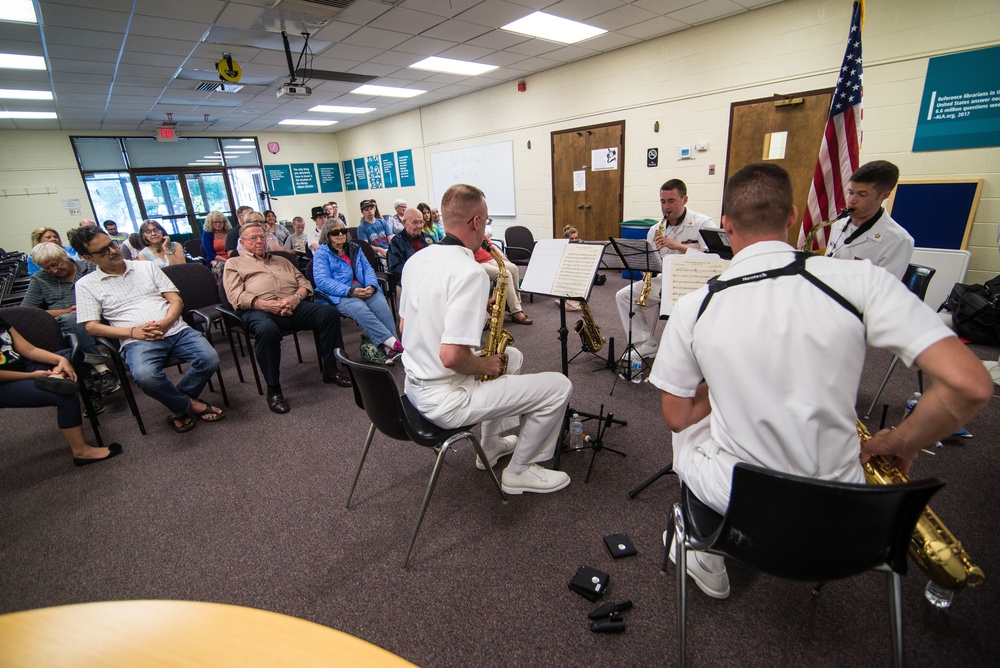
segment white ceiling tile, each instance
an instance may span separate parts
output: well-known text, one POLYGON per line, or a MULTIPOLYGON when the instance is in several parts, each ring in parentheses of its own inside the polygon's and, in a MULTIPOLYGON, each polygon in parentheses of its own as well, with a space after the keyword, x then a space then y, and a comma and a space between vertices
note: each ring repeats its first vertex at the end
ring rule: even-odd
POLYGON ((352 5, 336 16, 336 20, 357 25, 365 25, 391 9, 388 4, 371 0, 358 0, 352 5))
POLYGON ((483 2, 458 15, 461 20, 496 28, 524 17, 533 12, 523 6, 513 4, 504 0, 491 0, 487 2, 483 2))
POLYGON ((687 24, 694 25, 714 20, 744 11, 742 7, 729 0, 706 0, 706 1, 671 13, 670 17, 687 24))
POLYGON ((324 57, 331 58, 339 58, 359 62, 363 62, 381 53, 382 49, 369 46, 362 46, 342 44, 337 44, 324 52, 324 57))
POLYGON ((704 2, 706 0, 632 0, 632 4, 660 15, 665 15, 680 9, 704 2))
POLYGON ((345 45, 368 46, 375 46, 384 50, 388 50, 409 39, 412 35, 384 29, 378 29, 370 27, 362 27, 342 39, 340 43, 345 45))
POLYGON ((227 3, 222 0, 171 0, 167 2, 160 0, 137 0, 136 7, 136 14, 139 15, 207 23, 214 22, 227 3))
POLYGON ((520 44, 533 38, 504 30, 494 30, 476 38, 475 43, 480 46, 500 50, 508 48, 516 44, 520 44))
POLYGON ((651 20, 658 15, 635 6, 623 6, 591 18, 588 22, 593 26, 613 31, 645 21, 651 20))
POLYGON ((226 6, 215 25, 230 28, 248 30, 262 13, 262 8, 234 2, 230 2, 226 6))
POLYGON ((482 2, 484 0, 405 0, 399 5, 404 8, 422 11, 444 17, 452 17, 482 2))
POLYGON ((490 55, 496 52, 496 49, 481 48, 474 43, 461 44, 442 52, 438 56, 458 60, 487 62, 490 55))
MULTIPOLYGON (((164 38, 134 35, 130 35, 125 42, 125 50, 138 51, 149 53, 179 56, 188 56, 195 47, 194 43, 186 41, 182 42, 164 38)), ((89 44, 101 43, 95 39, 89 44)), ((89 33, 94 36, 100 33, 89 33)))
POLYGON ((471 40, 490 32, 490 29, 481 25, 453 19, 441 23, 422 33, 423 36, 435 39, 442 39, 455 42, 463 42, 471 40))
POLYGON ((549 41, 535 38, 512 46, 503 50, 506 51, 522 54, 526 56, 536 56, 562 48, 564 44, 549 41))
POLYGON ((648 21, 624 28, 620 30, 622 34, 639 39, 646 39, 656 36, 660 36, 682 30, 688 27, 687 25, 668 17, 658 17, 648 21))
POLYGON ((135 16, 129 28, 131 34, 156 37, 170 35, 172 39, 198 41, 209 31, 211 24, 182 20, 178 20, 141 16, 135 16))
POLYGON ((395 7, 372 21, 368 25, 375 28, 419 33, 429 29, 443 21, 442 17, 435 15, 399 7, 395 7))
POLYGON ((396 49, 401 52, 429 56, 435 55, 455 45, 455 43, 438 39, 431 39, 420 36, 416 36, 399 45, 396 49))
POLYGON ((627 3, 621 0, 562 0, 545 8, 545 12, 553 15, 572 20, 583 22, 592 17, 605 12, 613 8, 627 3))

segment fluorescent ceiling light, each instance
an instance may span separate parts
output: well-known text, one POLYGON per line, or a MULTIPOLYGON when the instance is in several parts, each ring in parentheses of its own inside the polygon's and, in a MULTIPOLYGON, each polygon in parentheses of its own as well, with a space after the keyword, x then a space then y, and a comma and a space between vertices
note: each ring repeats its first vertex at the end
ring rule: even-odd
POLYGON ((585 40, 607 32, 606 30, 542 12, 535 12, 523 18, 501 27, 502 29, 521 34, 562 43, 570 44, 585 40))
POLYGON ((294 125, 317 126, 329 126, 337 123, 337 121, 318 120, 298 119, 286 119, 278 122, 278 124, 285 125, 294 125))
POLYGON ((0 111, 0 119, 35 119, 39 120, 44 119, 54 119, 58 118, 56 112, 42 112, 20 111, 0 111))
POLYGON ((361 94, 379 96, 409 98, 425 93, 427 91, 414 89, 389 87, 365 84, 349 92, 356 94, 361 94))
POLYGON ((21 99, 44 100, 53 100, 53 95, 51 91, 17 90, 19 89, 0 89, 0 98, 7 99, 21 99))
POLYGON ((332 105, 318 105, 309 109, 311 112, 326 113, 360 114, 367 113, 375 110, 375 108, 367 107, 332 106, 332 105))
POLYGON ((0 21, 5 21, 31 23, 37 23, 37 19, 35 13, 32 0, 4 0, 0 5, 0 21))
POLYGON ((0 68, 38 70, 46 70, 44 57, 27 55, 0 53, 0 68))
POLYGON ((498 69, 498 66, 439 57, 429 57, 409 66, 410 68, 422 70, 454 74, 472 76, 478 75, 498 69))
POLYGON ((253 142, 256 140, 253 138, 242 138, 238 141, 243 142, 253 142))

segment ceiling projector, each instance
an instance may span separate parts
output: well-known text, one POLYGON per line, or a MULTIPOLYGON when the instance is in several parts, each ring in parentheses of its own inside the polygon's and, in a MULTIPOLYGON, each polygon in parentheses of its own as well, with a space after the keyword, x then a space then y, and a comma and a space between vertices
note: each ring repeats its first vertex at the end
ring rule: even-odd
POLYGON ((297 98, 305 98, 310 96, 312 91, 308 86, 297 84, 283 84, 278 90, 276 94, 277 98, 280 99, 284 97, 297 98))

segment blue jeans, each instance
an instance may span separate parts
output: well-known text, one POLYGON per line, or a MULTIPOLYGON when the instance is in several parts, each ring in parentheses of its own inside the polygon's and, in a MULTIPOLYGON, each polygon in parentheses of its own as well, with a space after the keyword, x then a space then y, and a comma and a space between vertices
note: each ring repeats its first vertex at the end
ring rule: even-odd
POLYGON ((76 335, 81 350, 85 353, 98 354, 99 352, 94 339, 86 330, 85 326, 78 324, 75 313, 69 313, 55 317, 62 331, 67 334, 72 333, 76 335))
POLYGON ((218 354, 202 335, 189 326, 178 333, 155 341, 136 341, 125 346, 121 352, 136 384, 144 393, 162 403, 176 416, 190 410, 190 398, 197 398, 220 364, 218 354), (172 356, 189 364, 188 369, 176 386, 166 378, 164 367, 172 356))
POLYGON ((365 299, 345 297, 336 305, 337 310, 344 316, 353 320, 361 327, 372 342, 379 346, 391 337, 398 338, 394 319, 384 295, 380 291, 365 299))

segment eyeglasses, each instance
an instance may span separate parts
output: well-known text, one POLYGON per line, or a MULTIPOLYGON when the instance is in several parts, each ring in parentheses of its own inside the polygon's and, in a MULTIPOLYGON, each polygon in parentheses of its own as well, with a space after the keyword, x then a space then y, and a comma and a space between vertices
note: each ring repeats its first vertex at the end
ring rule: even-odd
POLYGON ((338 236, 342 236, 347 235, 346 229, 342 228, 338 228, 330 231, 328 234, 329 237, 338 236))
POLYGON ((116 241, 111 241, 110 243, 100 249, 98 249, 88 252, 87 255, 104 257, 108 256, 110 252, 119 250, 119 243, 116 241))
POLYGON ((251 235, 243 238, 244 245, 249 242, 254 243, 265 240, 265 236, 259 235, 251 235))
POLYGON ((476 215, 469 219, 466 224, 471 224, 477 217, 483 220, 485 225, 489 226, 493 222, 492 218, 488 217, 484 218, 481 216, 476 215))

